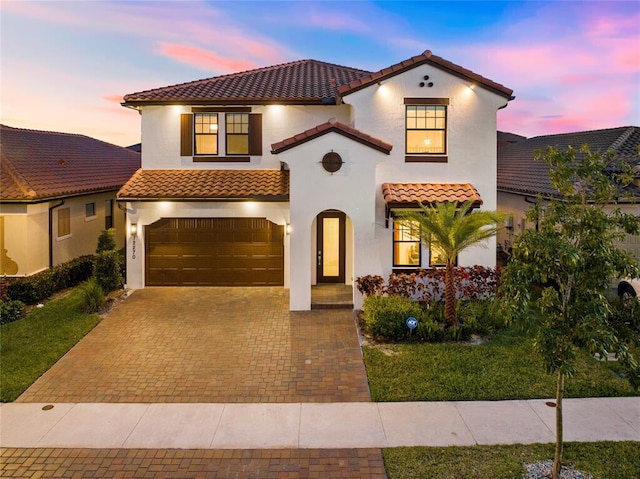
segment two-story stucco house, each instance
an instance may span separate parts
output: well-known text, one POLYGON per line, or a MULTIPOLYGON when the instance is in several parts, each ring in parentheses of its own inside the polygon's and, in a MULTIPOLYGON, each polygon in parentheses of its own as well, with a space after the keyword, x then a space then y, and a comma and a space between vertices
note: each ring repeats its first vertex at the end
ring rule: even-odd
MULTIPOLYGON (((374 73, 309 59, 125 95, 123 105, 141 111, 142 133, 142 167, 119 192, 118 200, 126 203, 130 233, 127 243, 127 287, 141 288, 147 285, 281 285, 290 290, 290 310, 310 310, 312 285, 324 283, 352 284, 358 276, 373 274, 387 276, 390 272, 438 264, 437 245, 422 247, 411 225, 393 221, 395 210, 416 207, 418 203, 471 200, 483 209, 496 210, 496 112, 513 98, 510 89, 426 51, 419 55, 374 73)), ((496 245, 494 240, 460 254, 459 265, 495 265, 496 245)), ((359 307, 362 299, 354 287, 354 306, 359 307)))

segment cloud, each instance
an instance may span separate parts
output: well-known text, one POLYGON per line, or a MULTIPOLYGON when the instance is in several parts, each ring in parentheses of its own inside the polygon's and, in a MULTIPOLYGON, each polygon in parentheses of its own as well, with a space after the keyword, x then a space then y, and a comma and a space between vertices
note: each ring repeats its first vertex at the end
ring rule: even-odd
POLYGON ((212 51, 196 47, 160 42, 158 46, 157 52, 163 55, 202 70, 226 73, 238 72, 252 69, 258 66, 254 63, 249 61, 234 59, 223 57, 212 51))
POLYGON ((123 95, 119 94, 112 94, 110 95, 104 95, 103 94, 102 99, 110 103, 116 103, 120 104, 123 100, 123 95))
POLYGON ((51 24, 74 25, 74 29, 94 35, 99 32, 106 34, 119 34, 130 38, 134 48, 149 48, 149 53, 159 53, 167 57, 198 68, 203 67, 194 60, 201 59, 208 65, 230 65, 232 56, 239 64, 264 65, 287 61, 294 55, 289 48, 254 30, 244 27, 241 22, 236 22, 226 13, 203 1, 189 1, 186 7, 184 2, 76 2, 71 9, 66 2, 37 3, 33 2, 2 2, 3 7, 10 4, 10 12, 51 24), (217 52, 212 53, 212 45, 217 52), (215 54, 221 58, 215 59, 215 54))
POLYGON ((640 37, 636 26, 640 23, 640 13, 623 14, 610 11, 605 5, 596 8, 589 4, 580 5, 557 2, 523 21, 512 24, 507 37, 481 45, 455 49, 466 66, 514 89, 516 100, 498 114, 500 128, 529 136, 620 126, 636 123, 638 118, 637 89, 640 76, 640 37))

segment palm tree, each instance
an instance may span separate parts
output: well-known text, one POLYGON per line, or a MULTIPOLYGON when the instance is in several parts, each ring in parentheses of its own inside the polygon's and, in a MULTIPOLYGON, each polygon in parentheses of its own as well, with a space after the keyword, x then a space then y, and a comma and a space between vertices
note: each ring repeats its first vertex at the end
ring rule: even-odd
POLYGON ((499 224, 506 219, 506 214, 493 211, 479 211, 471 212, 474 203, 469 201, 464 203, 449 202, 437 203, 433 206, 427 206, 420 204, 421 211, 407 212, 400 214, 400 220, 416 221, 420 226, 420 234, 422 242, 431 247, 431 243, 435 243, 442 253, 446 263, 445 286, 445 320, 448 327, 458 324, 456 309, 456 293, 454 273, 454 267, 456 259, 460 252, 469 247, 485 240, 495 235, 500 227, 499 224))

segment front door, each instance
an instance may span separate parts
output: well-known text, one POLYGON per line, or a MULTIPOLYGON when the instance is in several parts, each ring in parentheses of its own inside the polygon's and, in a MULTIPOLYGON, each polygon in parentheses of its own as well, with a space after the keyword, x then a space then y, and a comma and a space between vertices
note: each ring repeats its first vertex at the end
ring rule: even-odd
POLYGON ((344 213, 336 211, 327 211, 318 215, 317 220, 317 283, 345 283, 345 221, 346 217, 344 213))

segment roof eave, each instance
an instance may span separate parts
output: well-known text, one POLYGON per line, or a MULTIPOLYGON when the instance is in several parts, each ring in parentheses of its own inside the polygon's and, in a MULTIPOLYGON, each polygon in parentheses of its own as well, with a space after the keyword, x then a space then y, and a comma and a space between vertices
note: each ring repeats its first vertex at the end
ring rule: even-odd
POLYGON ((371 75, 367 81, 352 87, 348 86, 360 80, 357 80, 349 84, 338 87, 338 93, 343 97, 368 87, 376 83, 400 74, 425 64, 429 64, 460 78, 476 83, 480 86, 507 99, 509 101, 514 100, 513 90, 502 86, 479 75, 469 71, 469 73, 453 69, 446 64, 438 61, 432 56, 428 56, 416 62, 408 64, 396 69, 392 69, 384 74, 385 69, 371 75))
POLYGON ((0 203, 25 203, 34 204, 69 198, 77 197, 110 192, 119 190, 120 186, 115 187, 110 187, 102 189, 90 190, 80 192, 64 194, 58 194, 50 196, 37 196, 33 198, 10 199, 0 198, 0 203))
POLYGON ((191 105, 189 106, 202 105, 222 106, 225 105, 326 105, 332 106, 338 104, 337 99, 333 97, 326 97, 322 98, 232 98, 228 98, 211 100, 193 99, 152 100, 131 100, 122 102, 121 105, 125 107, 137 109, 144 106, 191 105))
POLYGON ((256 195, 256 196, 236 198, 204 197, 175 197, 171 196, 157 197, 117 197, 115 201, 122 202, 154 202, 167 201, 190 202, 244 202, 248 201, 267 202, 289 202, 289 195, 270 195, 266 196, 256 195))

